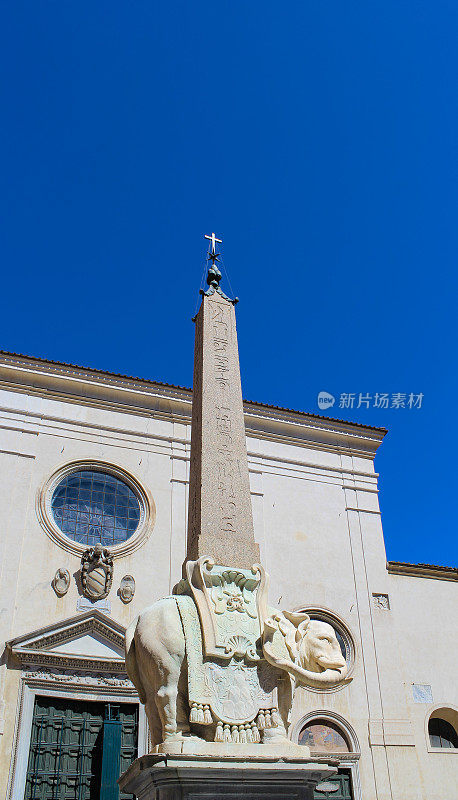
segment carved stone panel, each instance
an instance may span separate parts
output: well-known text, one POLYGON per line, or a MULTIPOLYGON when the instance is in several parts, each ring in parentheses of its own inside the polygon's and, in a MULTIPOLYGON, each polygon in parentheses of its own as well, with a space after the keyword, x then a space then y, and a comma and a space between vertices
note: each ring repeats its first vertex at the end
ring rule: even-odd
POLYGON ((122 578, 118 592, 119 596, 123 603, 127 604, 132 601, 135 593, 135 579, 130 575, 126 575, 122 578))
POLYGON ((70 584, 70 574, 68 570, 63 568, 59 568, 56 572, 52 581, 51 584, 55 592, 58 597, 63 597, 67 592, 69 588, 70 584))
POLYGON ((390 603, 388 594, 380 593, 373 593, 373 602, 375 607, 384 610, 390 610, 390 603))
POLYGON ((259 564, 254 565, 251 570, 233 569, 214 564, 210 558, 202 557, 197 562, 187 561, 187 581, 182 582, 181 591, 192 594, 198 609, 202 630, 205 656, 229 660, 234 656, 252 661, 258 661, 261 654, 257 647, 261 634, 263 621, 267 614, 267 597, 265 572, 259 564))
POLYGON ((330 793, 336 792, 340 789, 338 783, 334 783, 330 781, 324 781, 317 784, 315 788, 315 792, 330 793))

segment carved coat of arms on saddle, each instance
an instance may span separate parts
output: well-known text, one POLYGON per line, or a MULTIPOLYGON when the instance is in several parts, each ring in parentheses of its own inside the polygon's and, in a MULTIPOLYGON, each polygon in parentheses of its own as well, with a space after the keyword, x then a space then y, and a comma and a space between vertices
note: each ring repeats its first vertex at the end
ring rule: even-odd
POLYGON ((277 687, 279 672, 263 658, 262 647, 263 622, 267 615, 267 580, 263 567, 257 563, 251 570, 235 569, 217 565, 209 558, 204 557, 196 561, 187 563, 187 579, 180 582, 177 588, 177 601, 185 633, 188 663, 188 691, 191 723, 209 724, 216 723, 215 741, 260 742, 260 731, 279 725, 277 687))

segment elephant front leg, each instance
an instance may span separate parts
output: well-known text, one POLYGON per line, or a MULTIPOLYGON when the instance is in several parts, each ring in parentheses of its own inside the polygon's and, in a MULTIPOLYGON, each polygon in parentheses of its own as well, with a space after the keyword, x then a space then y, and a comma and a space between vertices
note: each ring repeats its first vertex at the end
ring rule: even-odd
POLYGON ((282 720, 280 720, 275 728, 264 729, 262 739, 263 743, 271 743, 281 741, 288 741, 287 736, 287 732, 282 720))

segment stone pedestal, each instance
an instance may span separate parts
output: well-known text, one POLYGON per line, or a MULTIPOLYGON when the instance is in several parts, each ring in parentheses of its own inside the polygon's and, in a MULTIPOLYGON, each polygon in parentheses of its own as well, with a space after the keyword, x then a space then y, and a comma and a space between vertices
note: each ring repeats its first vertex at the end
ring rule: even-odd
POLYGON ((124 792, 134 793, 139 800, 312 800, 314 785, 336 773, 336 762, 315 758, 279 758, 272 755, 243 755, 235 753, 231 756, 190 755, 150 754, 137 758, 119 780, 120 789, 124 792))

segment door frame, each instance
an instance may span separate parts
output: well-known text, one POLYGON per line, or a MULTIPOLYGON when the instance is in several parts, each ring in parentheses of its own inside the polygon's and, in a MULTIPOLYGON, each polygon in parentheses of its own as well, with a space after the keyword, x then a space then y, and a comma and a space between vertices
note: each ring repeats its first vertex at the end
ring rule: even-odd
POLYGON ((7 792, 6 796, 7 800, 23 800, 25 789, 35 697, 40 696, 54 697, 63 699, 88 702, 110 702, 114 704, 133 703, 138 705, 138 756, 148 753, 148 728, 144 707, 140 702, 137 692, 126 676, 101 675, 88 672, 84 674, 79 671, 77 675, 68 674, 66 670, 52 670, 42 667, 37 670, 22 670, 17 706, 14 738, 7 792))

